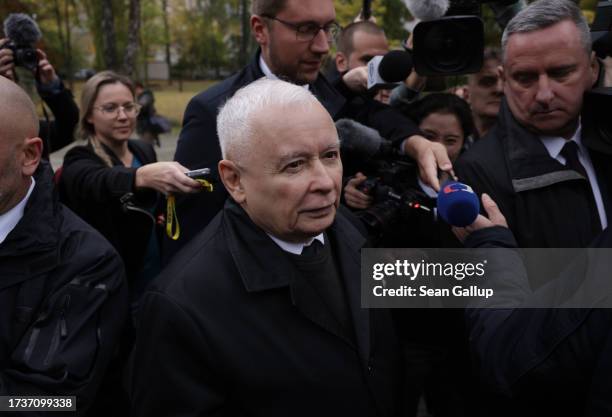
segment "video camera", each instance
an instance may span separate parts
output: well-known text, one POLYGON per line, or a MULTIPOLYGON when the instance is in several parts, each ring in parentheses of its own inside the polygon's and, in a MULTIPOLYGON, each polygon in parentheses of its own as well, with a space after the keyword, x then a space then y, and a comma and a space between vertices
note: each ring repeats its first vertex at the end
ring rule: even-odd
POLYGON ((604 1, 600 1, 598 4, 594 20, 591 26, 591 34, 593 45, 593 49, 596 53, 598 57, 603 59, 607 56, 612 56, 612 0, 608 0, 604 1))
POLYGON ((346 171, 351 173, 359 171, 366 172, 369 178, 358 188, 373 197, 374 203, 370 208, 357 213, 368 229, 370 237, 376 240, 391 230, 396 229, 399 222, 405 224, 411 218, 433 217, 433 212, 428 206, 428 197, 421 191, 416 189, 417 167, 408 157, 399 153, 397 146, 382 138, 375 130, 348 119, 339 119, 336 124, 341 143, 341 150, 343 162, 346 171), (353 167, 352 161, 356 162, 353 167))
MULTIPOLYGON (((609 110, 612 105, 612 87, 598 87, 587 91, 584 97, 583 111, 584 125, 587 130, 583 135, 585 137, 596 137, 601 140, 590 144, 591 147, 605 153, 609 153, 612 149, 612 125, 609 120, 609 110), (589 134, 588 129, 593 129, 597 130, 593 134, 589 134)), ((595 18, 591 27, 591 35, 593 43, 593 49, 599 58, 603 59, 612 56, 612 0, 607 0, 598 2, 595 18)))
POLYGON ((4 44, 1 48, 7 48, 13 51, 15 66, 21 66, 31 71, 35 71, 38 67, 39 60, 35 45, 42 36, 40 31, 37 25, 32 18, 25 14, 19 13, 15 13, 9 15, 4 22, 4 32, 9 41, 4 44))
POLYGON ((389 232, 397 229, 400 222, 404 224, 408 223, 412 220, 419 221, 427 219, 433 221, 433 210, 428 206, 429 196, 414 187, 414 182, 409 180, 416 177, 416 168, 413 163, 399 159, 394 160, 377 160, 370 168, 370 177, 357 188, 373 197, 373 205, 357 214, 367 227, 370 235, 376 239, 381 237, 389 232))
POLYGON ((418 74, 424 76, 447 75, 460 75, 479 72, 483 64, 484 42, 484 25, 481 18, 482 12, 482 4, 487 3, 494 12, 499 25, 503 28, 514 15, 525 5, 524 0, 449 0, 405 0, 407 6, 414 16, 422 20, 414 29, 414 37, 413 56, 415 69, 418 74))

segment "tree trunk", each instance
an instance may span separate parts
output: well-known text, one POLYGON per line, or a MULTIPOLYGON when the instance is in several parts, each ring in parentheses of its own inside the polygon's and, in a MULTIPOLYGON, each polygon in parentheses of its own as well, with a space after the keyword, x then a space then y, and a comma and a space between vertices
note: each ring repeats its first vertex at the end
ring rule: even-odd
MULTIPOLYGON (((123 65, 123 72, 130 77, 134 77, 135 73, 135 67, 138 50, 138 45, 140 26, 141 19, 140 12, 140 0, 130 0, 128 36, 123 65)), ((146 61, 144 65, 147 65, 146 61)))
POLYGON ((58 36, 63 56, 65 60, 67 51, 67 47, 64 36, 63 29, 61 13, 61 8, 58 0, 54 0, 54 8, 53 6, 58 32, 58 36))
POLYGON ((168 0, 162 0, 162 13, 164 29, 165 58, 166 64, 167 65, 169 78, 168 79, 168 85, 172 85, 171 66, 171 56, 170 49, 171 43, 169 27, 168 16, 168 0))
POLYGON ((241 0, 241 36, 240 51, 239 56, 240 66, 243 67, 247 64, 248 58, 248 50, 250 35, 250 31, 249 18, 250 14, 248 8, 248 0, 241 0))
POLYGON ((66 44, 67 46, 65 58, 66 60, 65 64, 67 73, 66 76, 70 89, 73 89, 73 76, 74 70, 72 62, 71 30, 70 29, 70 7, 71 3, 75 11, 77 11, 73 0, 65 0, 64 16, 64 20, 66 36, 66 44))
POLYGON ((117 59, 117 48, 116 41, 114 20, 112 4, 112 0, 102 0, 102 22, 104 57, 105 65, 106 69, 117 70, 118 66, 117 59))

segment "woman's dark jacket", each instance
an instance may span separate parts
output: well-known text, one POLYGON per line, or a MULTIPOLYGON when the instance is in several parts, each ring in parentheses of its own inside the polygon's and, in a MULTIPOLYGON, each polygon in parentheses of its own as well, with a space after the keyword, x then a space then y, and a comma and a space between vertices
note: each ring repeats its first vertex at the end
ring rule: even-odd
MULTIPOLYGON (((108 147, 101 145, 111 158, 114 167, 110 167, 95 153, 92 144, 74 147, 65 156, 59 183, 60 199, 88 223, 102 233, 118 251, 125 264, 128 277, 132 279, 141 268, 147 244, 154 229, 155 218, 145 210, 156 203, 157 193, 152 190, 143 191, 135 189, 135 178, 136 168, 126 167, 108 147)), ((140 160, 143 165, 156 162, 156 156, 152 146, 142 141, 130 140, 128 144, 129 150, 140 160)))

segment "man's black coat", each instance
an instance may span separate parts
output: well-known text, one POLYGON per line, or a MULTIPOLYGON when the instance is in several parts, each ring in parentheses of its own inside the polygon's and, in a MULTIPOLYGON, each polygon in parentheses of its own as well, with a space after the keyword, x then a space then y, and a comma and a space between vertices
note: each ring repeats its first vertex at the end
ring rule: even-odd
POLYGON ((134 416, 166 415, 197 416, 312 416, 316 415, 383 416, 395 415, 401 376, 399 349, 388 311, 362 309, 360 301, 360 248, 364 239, 340 212, 326 233, 345 286, 356 338, 349 339, 314 290, 296 271, 288 255, 251 221, 243 210, 229 199, 225 207, 211 223, 177 255, 144 298, 134 356, 133 377, 131 384, 134 416))
POLYGON ((2 311, 0 318, 0 395, 77 395, 77 415, 83 415, 92 401, 116 347, 127 313, 127 288, 123 265, 117 253, 101 235, 61 204, 54 195, 51 168, 43 162, 37 171, 35 187, 26 205, 24 216, 0 246, 0 304, 2 311))
MULTIPOLYGON (((455 168, 460 180, 471 186, 477 194, 487 193, 496 201, 505 217, 520 247, 544 248, 567 247, 587 247, 601 230, 598 219, 593 216, 594 202, 588 180, 551 157, 538 137, 521 126, 514 118, 504 99, 496 126, 457 161, 455 168)), ((612 219, 612 146, 608 149, 597 145, 598 140, 590 120, 583 118, 582 141, 589 151, 596 172, 608 219, 612 219)))
MULTIPOLYGON (((259 51, 249 65, 236 74, 194 97, 188 105, 184 116, 183 127, 180 134, 174 159, 190 169, 209 168, 216 174, 218 163, 221 159, 221 153, 217 132, 216 118, 220 107, 239 89, 264 76, 259 67, 259 51)), ((340 79, 332 85, 321 73, 314 83, 309 85, 310 90, 335 120, 342 118, 350 118, 378 130, 382 136, 399 144, 402 140, 420 132, 415 124, 391 107, 349 92, 340 79)), ((205 192, 195 195, 185 196, 177 199, 176 211, 181 230, 181 235, 178 241, 164 240, 163 255, 166 261, 210 222, 215 215, 221 210, 228 194, 220 182, 212 193, 205 192)), ((281 113, 277 117, 285 117, 281 113)))
MULTIPOLYGON (((584 252, 564 268, 552 284, 556 289, 548 288, 546 295, 540 291, 532 292, 520 252, 514 250, 517 244, 509 230, 500 226, 476 231, 469 236, 465 243, 467 248, 509 248, 503 252, 490 251, 486 277, 490 285, 495 287, 495 305, 483 300, 479 308, 468 309, 466 316, 470 335, 469 339, 480 381, 487 390, 497 394, 495 406, 486 413, 491 416, 604 416, 612 413, 612 402, 609 395, 612 385, 612 310, 603 308, 587 308, 601 301, 606 306, 610 304, 610 250, 591 251, 588 255, 584 252), (568 289, 589 282, 592 289, 586 292, 591 296, 577 299, 586 308, 557 308, 541 309, 518 308, 525 300, 557 300, 556 305, 580 292, 568 289)), ((612 248, 612 230, 608 227, 590 246, 596 248, 612 248)))

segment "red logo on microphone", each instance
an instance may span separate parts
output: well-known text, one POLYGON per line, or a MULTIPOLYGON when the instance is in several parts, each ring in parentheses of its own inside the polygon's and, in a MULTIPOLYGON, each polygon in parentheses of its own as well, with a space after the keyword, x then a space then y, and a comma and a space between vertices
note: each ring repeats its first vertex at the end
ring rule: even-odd
POLYGON ((443 193, 446 194, 450 194, 456 192, 464 191, 465 192, 474 193, 471 187, 465 184, 457 182, 455 182, 445 186, 443 189, 443 193))

